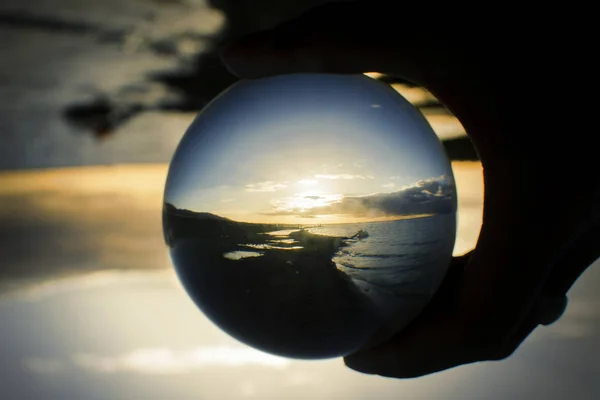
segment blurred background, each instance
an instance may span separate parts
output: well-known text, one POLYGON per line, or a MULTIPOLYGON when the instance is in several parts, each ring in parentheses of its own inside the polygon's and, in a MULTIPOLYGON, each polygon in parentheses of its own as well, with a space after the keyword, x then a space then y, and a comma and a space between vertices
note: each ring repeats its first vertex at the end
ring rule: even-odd
MULTIPOLYGON (((281 399, 454 398, 501 399, 512 398, 593 399, 599 391, 600 322, 599 267, 591 267, 572 289, 567 313, 554 326, 538 328, 512 357, 504 361, 467 366, 413 380, 397 380, 359 374, 345 368, 342 361, 293 361, 259 353, 226 336, 198 311, 176 280, 161 234, 161 202, 169 160, 191 120, 212 98, 237 80, 219 63, 218 47, 232 37, 274 25, 324 1, 228 0, 3 0, 0 7, 0 303, 0 399, 281 399)), ((372 75, 387 82, 422 111, 442 141, 452 161, 459 194, 459 223, 455 254, 462 254, 474 247, 481 222, 483 188, 480 163, 460 123, 425 90, 390 77, 372 75)))

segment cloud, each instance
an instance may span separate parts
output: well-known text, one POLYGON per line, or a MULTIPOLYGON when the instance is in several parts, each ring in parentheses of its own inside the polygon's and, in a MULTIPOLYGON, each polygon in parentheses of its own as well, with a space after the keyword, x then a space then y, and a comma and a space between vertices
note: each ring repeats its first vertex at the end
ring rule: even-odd
POLYGON ((392 188, 396 185, 393 183, 386 183, 388 184, 383 184, 382 187, 387 188, 392 188))
POLYGON ((110 374, 114 373, 131 372, 142 374, 175 374, 186 373, 200 369, 222 366, 229 367, 241 367, 249 365, 256 365, 274 368, 286 368, 291 362, 284 358, 270 355, 250 348, 229 346, 215 346, 213 347, 204 347, 178 352, 168 348, 158 348, 138 349, 129 353, 113 356, 105 356, 83 353, 73 355, 71 360, 74 365, 82 369, 98 373, 110 374))
POLYGON ((569 305, 564 314, 556 323, 552 325, 549 331, 551 335, 561 339, 582 339, 588 337, 594 337, 597 333, 600 327, 600 312, 595 302, 579 300, 573 300, 569 305))
MULTIPOLYGON (((136 282, 142 279, 169 285, 176 287, 180 285, 177 277, 174 271, 168 267, 155 270, 148 270, 144 271, 133 269, 130 270, 122 269, 91 271, 81 271, 71 272, 64 276, 37 281, 28 282, 27 284, 15 285, 12 291, 0 292, 0 303, 5 300, 16 300, 24 302, 37 302, 42 301, 50 297, 79 291, 104 287, 119 282, 129 281, 136 282)), ((163 259, 164 267, 170 266, 171 262, 166 254, 163 259)))
POLYGON ((89 353, 80 353, 74 354, 68 359, 33 357, 27 358, 22 361, 23 367, 31 373, 47 375, 61 373, 69 373, 73 367, 90 372, 102 374, 130 373, 163 375, 187 373, 203 369, 210 369, 216 367, 229 367, 260 366, 279 369, 285 368, 291 363, 288 359, 264 353, 250 348, 238 346, 206 346, 180 351, 176 351, 169 348, 146 348, 138 349, 123 354, 106 356, 89 353))
POLYGON ((374 108, 381 108, 381 105, 379 104, 373 104, 369 107, 374 108))
POLYGON ((245 185, 246 191, 251 192, 273 192, 287 187, 287 185, 283 183, 276 183, 272 181, 266 181, 250 184, 245 185))
POLYGON ((303 179, 297 182, 300 184, 303 185, 315 185, 319 182, 317 180, 309 179, 303 179))
POLYGON ((376 193, 363 196, 355 196, 341 197, 313 207, 285 207, 285 201, 278 205, 274 211, 262 213, 264 215, 294 215, 300 217, 308 217, 320 215, 344 215, 358 217, 387 217, 424 214, 440 214, 456 212, 456 204, 454 183, 445 176, 415 182, 415 184, 390 193, 376 193))
POLYGON ((339 194, 309 195, 311 194, 299 194, 295 196, 281 198, 270 201, 272 208, 270 212, 263 212, 258 214, 272 216, 296 215, 305 218, 310 218, 316 216, 311 211, 316 209, 320 209, 333 203, 339 202, 343 197, 343 195, 339 194))
POLYGON ((161 233, 161 207, 168 165, 141 165, 129 166, 115 165, 58 169, 0 172, 0 261, 3 276, 0 280, 0 297, 53 278, 80 275, 93 271, 117 268, 144 270, 167 267, 169 263, 161 233))
POLYGON ((32 357, 27 359, 23 360, 23 366, 29 371, 33 373, 46 375, 59 373, 63 371, 64 367, 63 363, 59 360, 51 358, 32 357))
POLYGON ((373 179, 373 177, 371 176, 356 175, 350 174, 317 174, 314 178, 325 179, 337 180, 340 179, 348 180, 355 179, 373 179))

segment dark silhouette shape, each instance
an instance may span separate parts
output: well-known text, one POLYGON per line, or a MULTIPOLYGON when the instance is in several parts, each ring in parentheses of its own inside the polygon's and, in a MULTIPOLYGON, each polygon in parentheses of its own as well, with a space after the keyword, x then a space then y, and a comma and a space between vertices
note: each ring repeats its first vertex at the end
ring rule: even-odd
POLYGON ((361 292, 347 275, 337 269, 332 257, 347 238, 333 237, 312 234, 304 229, 285 235, 285 239, 266 234, 277 230, 296 228, 292 225, 242 223, 207 213, 197 213, 179 209, 166 202, 163 213, 165 238, 181 281, 191 298, 213 322, 237 339, 259 349, 284 356, 304 359, 334 357, 346 354, 369 342, 382 323, 376 316, 375 307, 367 296, 361 292))
POLYGON ((450 159, 456 161, 479 161, 479 156, 476 151, 471 141, 468 137, 462 137, 458 138, 449 139, 442 141, 442 143, 447 154, 450 159))
POLYGON ((121 106, 106 97, 100 97, 95 99, 91 103, 74 104, 68 107, 64 112, 64 116, 74 125, 82 129, 91 129, 97 138, 101 139, 111 134, 115 128, 146 108, 140 104, 129 104, 121 106))

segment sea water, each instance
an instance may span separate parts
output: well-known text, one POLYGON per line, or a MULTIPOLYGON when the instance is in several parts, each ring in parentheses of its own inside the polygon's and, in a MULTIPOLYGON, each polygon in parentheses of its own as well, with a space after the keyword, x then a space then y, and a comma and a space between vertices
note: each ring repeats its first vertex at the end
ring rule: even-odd
POLYGON ((361 230, 369 233, 367 238, 346 240, 347 246, 340 247, 333 259, 338 269, 348 275, 365 294, 389 313, 395 313, 406 304, 416 302, 420 298, 429 299, 438 288, 443 277, 439 275, 439 270, 447 267, 450 263, 456 228, 456 216, 452 214, 442 214, 427 217, 380 222, 327 225, 307 229, 312 233, 330 236, 351 237, 361 230))

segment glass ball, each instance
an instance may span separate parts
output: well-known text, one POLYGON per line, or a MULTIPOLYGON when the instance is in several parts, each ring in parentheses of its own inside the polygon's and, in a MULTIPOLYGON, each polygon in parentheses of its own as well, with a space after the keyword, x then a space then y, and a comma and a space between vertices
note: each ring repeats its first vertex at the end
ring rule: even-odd
POLYGON ((362 75, 292 74, 238 82, 217 97, 198 114, 179 144, 170 165, 164 196, 163 219, 164 236, 177 274, 186 292, 204 314, 227 334, 257 349, 289 358, 314 359, 340 357, 382 342, 401 330, 422 311, 440 285, 451 260, 456 230, 456 193, 451 166, 442 145, 423 115, 387 84, 362 75))

